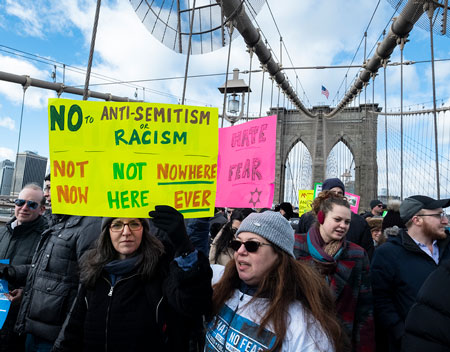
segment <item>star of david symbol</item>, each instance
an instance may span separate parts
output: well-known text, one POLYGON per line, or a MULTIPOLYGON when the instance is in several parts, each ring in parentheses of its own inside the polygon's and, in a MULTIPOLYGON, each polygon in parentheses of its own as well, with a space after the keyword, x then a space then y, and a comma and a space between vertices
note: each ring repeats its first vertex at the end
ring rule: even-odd
POLYGON ((252 203, 254 208, 255 206, 256 208, 256 204, 260 202, 260 196, 262 192, 263 191, 258 191, 258 190, 256 187, 254 192, 250 191, 250 195, 251 195, 249 203, 252 203), (255 199, 256 197, 256 201, 255 199))

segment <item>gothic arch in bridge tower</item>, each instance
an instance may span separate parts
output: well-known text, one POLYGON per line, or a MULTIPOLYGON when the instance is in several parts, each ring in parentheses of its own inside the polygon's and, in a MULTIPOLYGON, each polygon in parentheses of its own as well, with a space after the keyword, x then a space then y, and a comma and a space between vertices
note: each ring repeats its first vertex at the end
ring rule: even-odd
POLYGON ((346 135, 335 135, 336 138, 334 142, 327 152, 326 154, 327 158, 335 146, 340 142, 342 142, 350 151, 353 156, 355 155, 353 146, 356 145, 353 143, 355 143, 350 136, 346 135))
POLYGON ((339 177, 345 185, 345 190, 350 193, 355 193, 354 185, 355 177, 355 165, 354 154, 352 150, 352 141, 349 142, 348 136, 339 136, 334 145, 331 146, 326 158, 326 171, 325 178, 339 177))
POLYGON ((377 160, 376 156, 377 148, 377 121, 379 109, 378 104, 362 105, 346 108, 330 119, 323 117, 333 109, 327 106, 312 107, 311 112, 317 114, 317 118, 310 118, 300 110, 271 109, 270 114, 278 114, 277 133, 277 153, 274 203, 283 200, 287 157, 290 151, 298 141, 302 141, 310 153, 312 161, 312 182, 322 182, 325 177, 327 157, 334 146, 341 140, 348 147, 354 158, 355 172, 355 193, 361 196, 361 207, 367 207, 370 200, 377 198, 377 160))
POLYGON ((297 199, 298 190, 303 189, 309 189, 311 182, 311 154, 303 140, 299 137, 291 143, 285 155, 285 159, 281 162, 285 167, 285 187, 283 200, 287 200, 291 198, 297 199))
POLYGON ((294 148, 300 143, 305 146, 306 149, 311 156, 311 151, 309 150, 307 145, 304 142, 301 137, 299 137, 293 141, 288 148, 288 149, 284 155, 284 157, 283 164, 285 165, 289 156, 289 155, 294 148))

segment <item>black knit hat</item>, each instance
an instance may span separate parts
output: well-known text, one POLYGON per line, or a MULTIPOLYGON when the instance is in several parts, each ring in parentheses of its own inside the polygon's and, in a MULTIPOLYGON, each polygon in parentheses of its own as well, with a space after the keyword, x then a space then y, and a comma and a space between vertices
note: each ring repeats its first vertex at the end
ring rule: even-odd
POLYGON ((378 205, 380 204, 383 205, 383 203, 379 200, 372 200, 370 203, 370 208, 372 209, 378 205))
POLYGON ((322 189, 323 191, 333 189, 331 188, 337 187, 341 188, 344 194, 345 192, 345 187, 342 181, 338 178, 329 178, 324 181, 322 185, 322 189))

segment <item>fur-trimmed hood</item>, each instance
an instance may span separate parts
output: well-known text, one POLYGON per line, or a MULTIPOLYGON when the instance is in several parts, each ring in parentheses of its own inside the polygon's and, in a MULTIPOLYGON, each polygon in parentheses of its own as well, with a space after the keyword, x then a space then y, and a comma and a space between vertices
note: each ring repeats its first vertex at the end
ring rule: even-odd
POLYGON ((400 207, 401 203, 401 201, 399 200, 389 200, 387 204, 387 208, 388 212, 390 210, 397 212, 399 212, 400 207))

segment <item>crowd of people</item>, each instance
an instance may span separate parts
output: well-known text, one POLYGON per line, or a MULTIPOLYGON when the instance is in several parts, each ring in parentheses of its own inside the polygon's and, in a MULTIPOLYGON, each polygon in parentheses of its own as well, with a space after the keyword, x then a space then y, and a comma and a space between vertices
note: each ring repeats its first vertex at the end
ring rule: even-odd
POLYGON ((450 205, 450 199, 434 199, 420 194, 384 205, 380 200, 370 201, 370 211, 359 215, 351 211, 343 183, 338 178, 326 179, 310 210, 293 221, 296 212, 290 203, 284 202, 271 209, 250 209, 216 208, 213 218, 184 219, 182 214, 170 206, 160 205, 150 209, 148 218, 102 218, 55 214, 51 212, 50 175, 42 188, 36 184, 25 185, 15 201, 15 215, 0 231, 0 259, 9 259, 9 264, 0 264, 0 278, 8 282, 11 305, 0 335, 0 351, 19 352, 76 351, 284 351, 351 351, 357 352, 386 351, 450 351, 450 304, 446 297, 450 288, 450 250, 449 221, 444 209, 450 205))

